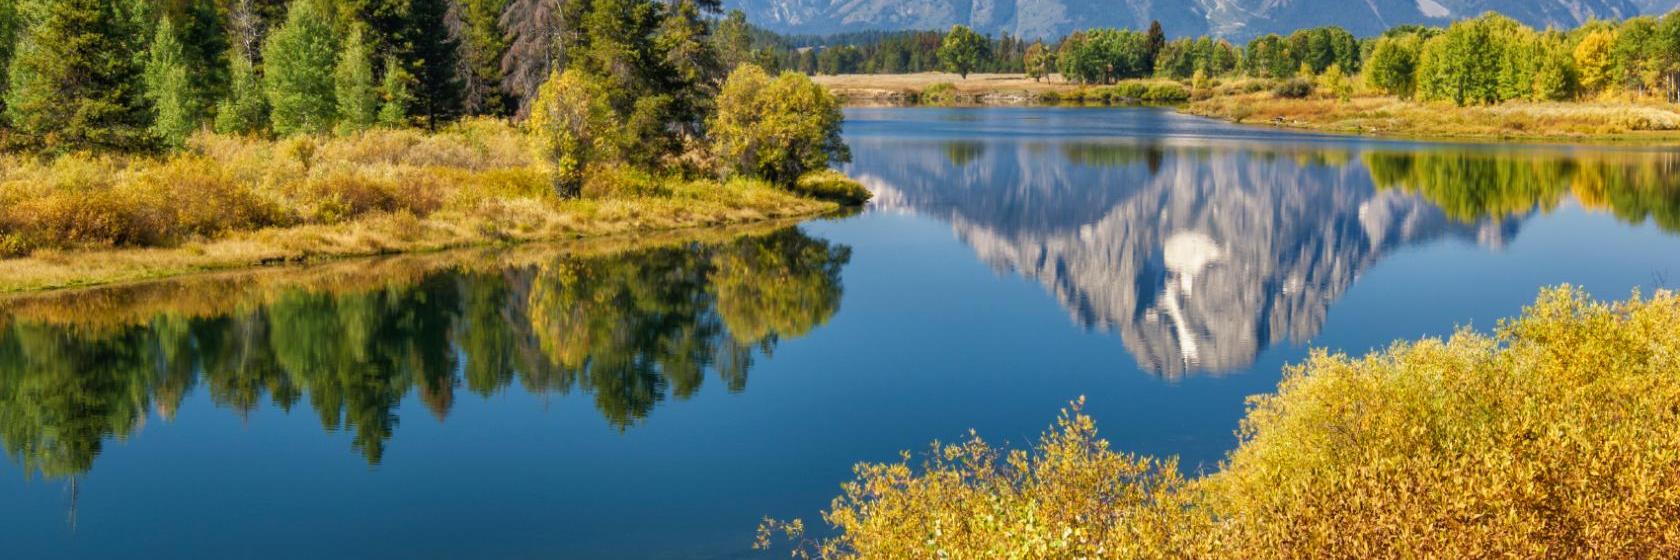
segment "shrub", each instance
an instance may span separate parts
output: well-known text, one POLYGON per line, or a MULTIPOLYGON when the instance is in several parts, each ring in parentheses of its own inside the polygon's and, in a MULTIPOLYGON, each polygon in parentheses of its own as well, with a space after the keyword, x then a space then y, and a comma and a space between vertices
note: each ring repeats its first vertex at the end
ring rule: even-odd
POLYGON ((653 196, 662 194, 664 181, 643 169, 631 166, 616 164, 605 164, 591 167, 581 192, 583 198, 596 199, 622 197, 653 196))
POLYGON ((796 193, 808 197, 836 202, 845 205, 860 205, 868 201, 873 196, 862 184, 837 171, 825 169, 802 176, 791 189, 796 193))
POLYGON ((954 85, 949 83, 937 83, 924 88, 917 96, 918 101, 923 104, 934 105, 940 105, 956 103, 959 99, 959 95, 958 91, 954 85))
POLYGON ((803 75, 789 72, 772 79, 758 66, 744 64, 729 75, 717 100, 718 109, 709 126, 714 149, 726 173, 764 179, 782 186, 791 185, 807 172, 827 168, 830 162, 849 160, 850 154, 840 135, 843 118, 839 103, 829 91, 803 75))
MULTIPOLYGON (((1113 452, 1076 405, 1032 451, 998 451, 976 438, 960 445, 938 446, 920 470, 910 467, 908 453, 898 463, 861 465, 824 517, 840 533, 805 552, 824 558, 1016 557, 1363 558, 1445 557, 1674 558, 1680 551, 1680 367, 1680 295, 1671 291, 1618 304, 1593 303, 1580 291, 1568 287, 1546 291, 1519 319, 1502 322, 1494 337, 1463 331, 1449 339, 1402 343, 1359 359, 1319 352, 1287 372, 1276 394, 1254 398, 1241 428, 1239 444, 1218 472, 1185 482, 1173 463, 1113 452)), ((769 521, 760 528, 760 545, 767 545, 772 531, 802 532, 803 524, 769 521)))
POLYGON ((1312 95, 1314 91, 1314 84, 1309 80, 1297 77, 1283 81, 1273 88, 1273 93, 1276 97, 1291 99, 1302 99, 1312 95))
POLYGON ((603 86, 579 70, 569 70, 563 73, 557 71, 540 87, 526 126, 532 134, 536 158, 553 168, 557 190, 563 196, 576 196, 581 189, 585 171, 594 161, 614 159, 612 149, 619 127, 603 86))
POLYGON ((1189 100, 1190 92, 1181 84, 1170 82, 1150 84, 1141 98, 1145 101, 1155 103, 1181 103, 1189 100))

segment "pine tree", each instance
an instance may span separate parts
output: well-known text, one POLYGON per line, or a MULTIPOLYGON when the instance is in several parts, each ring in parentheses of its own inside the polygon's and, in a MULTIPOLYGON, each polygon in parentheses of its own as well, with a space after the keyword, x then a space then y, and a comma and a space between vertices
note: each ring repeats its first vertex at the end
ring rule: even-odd
POLYGON ((459 42, 463 101, 462 110, 470 114, 507 115, 513 110, 511 101, 502 89, 501 61, 508 48, 508 40, 499 23, 499 19, 511 0, 464 0, 456 4, 461 28, 458 34, 461 38, 459 42))
POLYGON ((252 134, 264 130, 269 124, 268 103, 263 83, 253 64, 240 52, 232 52, 230 56, 230 81, 229 94, 218 104, 215 121, 215 131, 226 134, 252 134))
POLYGON ((1147 33, 1146 60, 1147 68, 1154 69, 1159 54, 1166 45, 1166 37, 1162 26, 1158 20, 1152 21, 1147 33))
POLYGON ((409 125, 410 109, 414 102, 414 96, 412 92, 414 77, 410 74, 392 57, 388 57, 385 64, 386 72, 381 85, 381 104, 378 116, 379 125, 395 128, 409 125))
POLYGON ((17 40, 18 31, 21 26, 21 19, 16 1, 0 1, 0 124, 3 120, 5 104, 4 97, 8 87, 7 70, 10 64, 17 40))
POLYGON ((360 29, 355 29, 349 35, 335 72, 335 94, 339 117, 338 130, 340 134, 352 134, 370 128, 377 123, 380 101, 378 92, 375 88, 372 63, 360 29))
POLYGON ((171 18, 165 16, 160 22, 149 50, 149 58, 145 71, 146 93, 153 106, 155 116, 151 129, 152 133, 170 147, 183 146, 188 138, 203 122, 204 102, 200 91, 191 80, 187 66, 185 47, 177 34, 171 18))
POLYGON ((147 129, 150 121, 142 89, 142 70, 131 50, 138 42, 129 21, 112 0, 31 0, 20 4, 30 25, 19 40, 11 63, 5 110, 16 141, 22 146, 52 152, 97 149, 130 151, 153 146, 147 129))
POLYGON ((407 24, 412 32, 412 48, 408 68, 415 76, 417 105, 411 109, 415 116, 424 117, 428 127, 435 129, 438 124, 459 117, 462 103, 462 87, 458 74, 458 44, 445 25, 445 15, 452 0, 412 0, 411 11, 407 24))
POLYGON ((280 136, 329 132, 336 121, 337 106, 333 75, 336 65, 336 40, 331 19, 311 1, 299 1, 292 4, 285 24, 270 35, 264 49, 266 87, 270 104, 273 131, 280 136))

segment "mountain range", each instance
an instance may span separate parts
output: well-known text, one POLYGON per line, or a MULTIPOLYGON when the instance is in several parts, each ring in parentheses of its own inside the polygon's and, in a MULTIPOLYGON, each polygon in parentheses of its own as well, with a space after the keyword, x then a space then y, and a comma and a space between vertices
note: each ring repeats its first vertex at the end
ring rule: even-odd
POLYGON ((1680 7, 1680 0, 724 0, 727 8, 744 10, 752 23, 783 34, 822 34, 869 30, 944 29, 958 23, 989 34, 1007 33, 1020 37, 1053 39, 1079 29, 1098 27, 1144 28, 1158 20, 1170 36, 1213 35, 1241 42, 1266 33, 1286 34, 1301 28, 1336 24, 1361 36, 1374 35, 1403 23, 1439 25, 1494 10, 1536 27, 1572 27, 1592 19, 1620 19, 1643 14, 1663 14, 1680 7))

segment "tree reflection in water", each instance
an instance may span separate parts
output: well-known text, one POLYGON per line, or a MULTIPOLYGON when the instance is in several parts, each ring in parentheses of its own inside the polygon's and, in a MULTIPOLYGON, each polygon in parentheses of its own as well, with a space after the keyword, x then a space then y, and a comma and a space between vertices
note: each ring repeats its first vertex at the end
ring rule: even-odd
POLYGON ((107 439, 124 438, 138 429, 150 411, 171 419, 185 396, 201 383, 215 404, 246 415, 266 402, 287 412, 302 402, 317 414, 324 429, 350 432, 354 448, 375 465, 399 426, 398 405, 412 390, 438 419, 447 417, 458 389, 489 396, 516 384, 535 393, 588 392, 609 424, 623 431, 647 417, 662 400, 694 396, 711 371, 729 392, 744 390, 755 352, 769 354, 783 337, 799 337, 821 325, 838 310, 842 292, 840 273, 851 252, 791 229, 719 243, 693 243, 591 258, 552 258, 535 265, 498 270, 449 270, 346 287, 293 287, 251 303, 226 303, 227 307, 105 314, 98 292, 67 300, 49 317, 0 315, 0 443, 25 472, 55 479, 89 471, 107 439))

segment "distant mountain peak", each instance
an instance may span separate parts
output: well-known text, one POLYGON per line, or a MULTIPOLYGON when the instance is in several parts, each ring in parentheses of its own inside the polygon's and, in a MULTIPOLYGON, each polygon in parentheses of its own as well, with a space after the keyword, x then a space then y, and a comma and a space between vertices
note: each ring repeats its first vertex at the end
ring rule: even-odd
POLYGON ((964 24, 989 34, 1007 33, 1028 38, 1057 38, 1075 30, 1096 27, 1144 28, 1157 19, 1171 36, 1212 34, 1240 41, 1268 33, 1286 34, 1300 28, 1337 24, 1361 36, 1375 35, 1390 27, 1406 24, 1441 24, 1495 10, 1535 27, 1573 27, 1591 19, 1621 19, 1645 13, 1664 13, 1674 9, 1680 0, 725 0, 726 7, 745 11, 753 23, 781 33, 820 34, 870 30, 930 30, 964 24))

